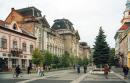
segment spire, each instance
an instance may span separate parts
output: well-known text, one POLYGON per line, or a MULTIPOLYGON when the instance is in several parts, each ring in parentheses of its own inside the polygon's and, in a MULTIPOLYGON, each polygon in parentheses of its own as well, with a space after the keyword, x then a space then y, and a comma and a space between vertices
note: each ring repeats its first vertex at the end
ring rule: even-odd
POLYGON ((130 0, 127 0, 126 7, 126 11, 130 10, 130 0))

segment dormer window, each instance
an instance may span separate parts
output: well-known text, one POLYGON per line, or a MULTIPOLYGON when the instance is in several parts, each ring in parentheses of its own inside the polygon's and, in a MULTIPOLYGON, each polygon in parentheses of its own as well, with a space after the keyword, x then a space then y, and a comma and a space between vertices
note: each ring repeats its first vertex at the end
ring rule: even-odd
POLYGON ((60 28, 60 25, 57 25, 58 28, 60 28))
POLYGON ((14 31, 15 30, 17 29, 17 25, 15 23, 13 26, 14 31))
POLYGON ((130 11, 129 14, 130 16, 130 11))

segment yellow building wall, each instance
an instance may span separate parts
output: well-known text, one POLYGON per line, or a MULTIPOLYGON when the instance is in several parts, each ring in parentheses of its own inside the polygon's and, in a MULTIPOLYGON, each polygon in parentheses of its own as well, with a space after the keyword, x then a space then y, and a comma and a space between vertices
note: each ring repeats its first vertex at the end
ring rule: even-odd
MULTIPOLYGON (((127 60, 127 65, 130 69, 130 52, 128 52, 128 56, 127 58, 128 62, 127 60)), ((130 37, 130 31, 128 34, 128 37, 130 37)), ((128 41, 129 41, 129 40, 128 39, 128 41)), ((127 41, 127 43, 128 43, 128 42, 127 41)))
POLYGON ((128 62, 127 65, 130 69, 130 51, 128 54, 128 59, 127 57, 128 62))

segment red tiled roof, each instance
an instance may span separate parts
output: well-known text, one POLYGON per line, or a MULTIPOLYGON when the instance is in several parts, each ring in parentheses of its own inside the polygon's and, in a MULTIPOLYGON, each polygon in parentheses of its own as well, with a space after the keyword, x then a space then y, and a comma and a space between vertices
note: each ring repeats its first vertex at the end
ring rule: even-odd
POLYGON ((128 25, 122 25, 120 29, 118 30, 127 30, 128 29, 128 25))

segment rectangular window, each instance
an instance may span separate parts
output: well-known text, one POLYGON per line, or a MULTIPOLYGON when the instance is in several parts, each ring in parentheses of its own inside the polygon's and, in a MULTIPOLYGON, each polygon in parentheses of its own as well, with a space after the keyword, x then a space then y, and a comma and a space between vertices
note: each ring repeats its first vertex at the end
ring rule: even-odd
POLYGON ((130 16, 130 11, 129 14, 130 16))
POLYGON ((23 43, 22 45, 23 51, 26 51, 26 43, 23 43))
POLYGON ((33 45, 30 45, 30 53, 34 52, 33 51, 33 45))
POLYGON ((17 48, 17 41, 13 41, 13 47, 14 49, 17 48))
POLYGON ((7 48, 7 39, 2 38, 1 42, 2 44, 2 48, 5 49, 7 48))

